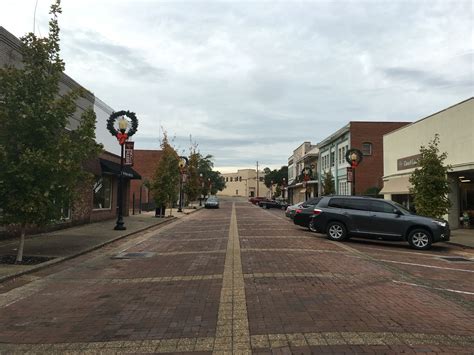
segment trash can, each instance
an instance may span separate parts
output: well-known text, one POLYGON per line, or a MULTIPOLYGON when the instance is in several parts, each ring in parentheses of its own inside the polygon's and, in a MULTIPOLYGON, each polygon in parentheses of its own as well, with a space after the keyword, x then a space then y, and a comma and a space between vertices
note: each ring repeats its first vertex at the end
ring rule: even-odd
POLYGON ((159 207, 158 206, 155 210, 155 217, 164 218, 165 216, 165 212, 166 208, 163 204, 163 206, 159 207))

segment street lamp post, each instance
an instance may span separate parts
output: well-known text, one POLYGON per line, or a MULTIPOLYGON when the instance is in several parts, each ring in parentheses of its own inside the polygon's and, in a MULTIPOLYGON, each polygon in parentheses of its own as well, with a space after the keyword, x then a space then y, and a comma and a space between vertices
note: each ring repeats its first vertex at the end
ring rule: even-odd
POLYGON ((351 194, 356 196, 356 168, 359 166, 363 159, 363 155, 361 151, 357 149, 351 149, 347 151, 345 156, 346 160, 351 166, 352 167, 347 169, 350 170, 352 180, 351 182, 352 190, 351 194))
POLYGON ((179 168, 180 175, 179 194, 179 204, 177 213, 178 212, 182 212, 183 198, 183 180, 186 170, 185 170, 188 164, 188 160, 187 157, 181 156, 178 164, 179 168))
POLYGON ((199 195, 199 206, 202 207, 203 190, 204 188, 203 174, 201 173, 199 173, 199 178, 201 186, 200 194, 199 195))
POLYGON ((269 182, 271 183, 270 190, 270 199, 273 199, 273 185, 274 181, 272 180, 269 182))
POLYGON ((128 111, 119 111, 111 114, 107 121, 107 128, 112 135, 116 137, 121 147, 120 172, 118 190, 118 212, 115 230, 126 230, 123 219, 123 179, 124 157, 124 148, 125 142, 137 131, 138 123, 135 113, 128 111), (118 131, 115 127, 115 123, 118 119, 118 131), (130 122, 125 118, 126 117, 130 118, 130 122))
POLYGON ((212 192, 212 183, 210 178, 208 178, 207 181, 208 181, 209 193, 208 195, 210 196, 212 192))
POLYGON ((283 177, 282 180, 282 198, 286 199, 285 194, 286 180, 287 179, 283 177))

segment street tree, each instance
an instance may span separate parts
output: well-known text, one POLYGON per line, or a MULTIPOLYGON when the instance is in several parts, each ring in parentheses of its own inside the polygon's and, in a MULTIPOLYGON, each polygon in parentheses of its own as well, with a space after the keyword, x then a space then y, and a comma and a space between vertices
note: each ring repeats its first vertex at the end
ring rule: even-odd
POLYGON ((172 213, 172 208, 174 203, 177 199, 179 190, 180 173, 179 172, 179 155, 169 142, 166 131, 163 134, 163 138, 160 145, 161 146, 162 154, 158 164, 152 181, 151 182, 151 190, 153 198, 158 208, 166 207, 170 207, 170 216, 172 213))
POLYGON ((323 191, 324 195, 328 195, 335 194, 335 185, 334 181, 333 176, 330 170, 324 174, 323 185, 323 191))
POLYGON ((418 159, 418 167, 411 175, 409 179, 412 186, 410 193, 414 195, 414 202, 417 213, 421 215, 437 218, 442 218, 448 211, 451 205, 448 195, 450 191, 447 173, 451 170, 451 166, 443 164, 447 157, 447 152, 439 153, 439 136, 437 133, 432 141, 430 141, 427 146, 420 146, 420 156, 418 159))
POLYGON ((288 180, 288 167, 283 165, 280 169, 276 169, 272 170, 268 169, 266 174, 264 178, 264 182, 266 186, 266 187, 270 188, 272 180, 273 184, 282 185, 284 181, 287 182, 288 180))
POLYGON ((186 183, 184 187, 185 192, 189 201, 194 201, 200 196, 201 192, 201 188, 202 182, 200 178, 199 171, 199 163, 200 155, 198 151, 196 145, 192 145, 190 149, 190 153, 188 159, 189 160, 187 170, 187 179, 186 183))
POLYGON ((215 194, 219 191, 222 191, 225 187, 225 179, 221 176, 220 172, 213 170, 214 164, 212 160, 213 156, 209 155, 203 156, 199 152, 198 175, 202 173, 202 194, 205 195, 211 194, 215 194))
POLYGON ((20 241, 16 261, 22 263, 25 237, 28 228, 34 226, 43 226, 61 220, 63 207, 69 208, 77 193, 78 184, 88 181, 92 184, 92 176, 85 172, 82 165, 87 160, 96 157, 101 150, 95 141, 95 129, 96 117, 92 109, 85 110, 81 117, 80 127, 72 131, 67 129, 69 120, 76 110, 75 100, 84 93, 80 90, 73 90, 59 96, 59 82, 66 65, 60 56, 58 16, 61 12, 60 1, 58 0, 51 5, 50 12, 49 32, 47 37, 41 38, 30 32, 21 38, 21 48, 22 62, 20 66, 8 65, 0 69, 0 196, 1 224, 18 226, 20 230, 20 241))

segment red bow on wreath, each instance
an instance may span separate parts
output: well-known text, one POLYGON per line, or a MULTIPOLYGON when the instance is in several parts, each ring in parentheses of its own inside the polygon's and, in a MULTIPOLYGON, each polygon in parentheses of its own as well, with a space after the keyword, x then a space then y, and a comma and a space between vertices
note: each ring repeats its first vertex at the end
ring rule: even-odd
POLYGON ((128 138, 128 137, 127 133, 123 133, 119 132, 116 136, 118 140, 120 145, 123 145, 128 138))

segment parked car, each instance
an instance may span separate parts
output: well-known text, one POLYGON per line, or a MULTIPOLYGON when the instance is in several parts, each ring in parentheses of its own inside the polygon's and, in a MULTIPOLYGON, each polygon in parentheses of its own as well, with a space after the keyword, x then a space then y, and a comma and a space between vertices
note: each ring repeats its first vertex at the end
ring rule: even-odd
POLYGON ((219 201, 217 197, 215 196, 210 196, 206 201, 204 206, 206 207, 204 208, 219 208, 219 201))
POLYGON ((407 241, 412 248, 422 250, 429 249, 433 243, 450 240, 450 230, 448 222, 444 220, 416 215, 395 202, 373 198, 350 196, 328 196, 322 198, 314 209, 309 223, 312 230, 324 231, 330 240, 341 241, 351 236, 394 241, 407 241))
POLYGON ((286 201, 282 200, 261 200, 263 201, 259 201, 258 205, 261 207, 268 209, 271 208, 276 208, 285 210, 286 209, 288 205, 286 201))
POLYGON ((288 206, 285 212, 286 217, 288 217, 291 219, 293 219, 296 210, 302 208, 302 206, 304 202, 299 202, 299 203, 288 206))
POLYGON ((266 198, 264 197, 250 197, 248 201, 255 205, 258 205, 258 202, 262 200, 266 200, 266 198))
POLYGON ((309 199, 308 200, 302 203, 300 207, 296 208, 293 214, 292 218, 295 224, 305 227, 309 227, 309 222, 310 218, 313 213, 314 208, 318 203, 321 199, 321 197, 317 197, 309 199))

